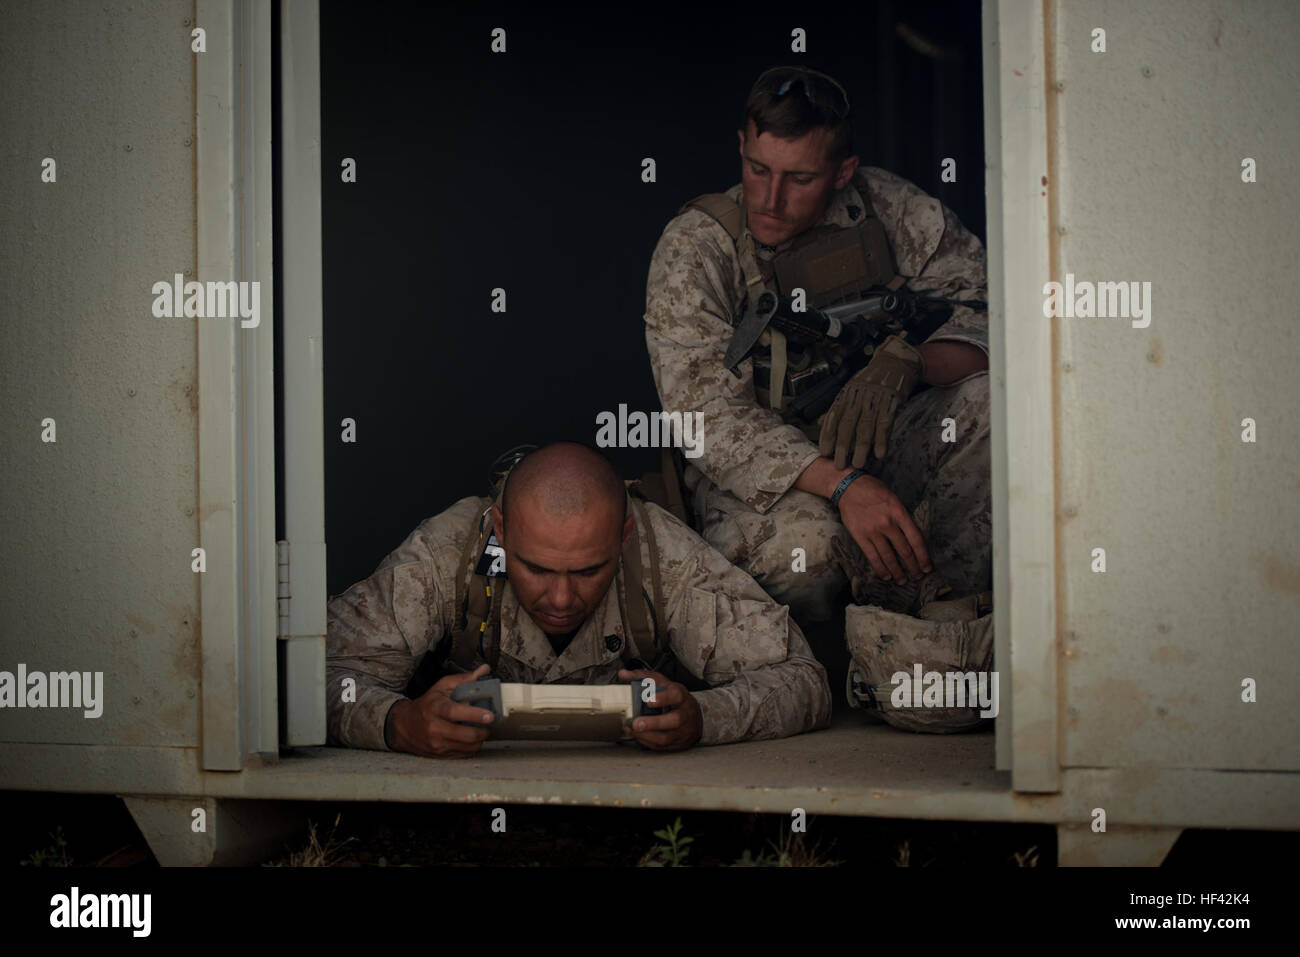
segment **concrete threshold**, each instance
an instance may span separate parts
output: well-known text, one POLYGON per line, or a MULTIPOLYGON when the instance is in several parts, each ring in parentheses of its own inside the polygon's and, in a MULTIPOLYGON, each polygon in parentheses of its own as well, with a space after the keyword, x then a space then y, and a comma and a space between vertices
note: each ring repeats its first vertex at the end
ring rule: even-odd
POLYGON ((655 753, 630 745, 518 742, 488 742, 476 758, 461 760, 428 759, 405 754, 333 748, 300 748, 265 766, 246 768, 239 776, 238 797, 283 799, 571 805, 750 811, 788 814, 798 807, 809 813, 967 820, 1052 820, 1053 798, 1013 796, 1010 773, 994 771, 994 736, 991 731, 954 735, 912 734, 870 721, 859 713, 838 714, 830 728, 785 739, 699 748, 680 753, 655 753))

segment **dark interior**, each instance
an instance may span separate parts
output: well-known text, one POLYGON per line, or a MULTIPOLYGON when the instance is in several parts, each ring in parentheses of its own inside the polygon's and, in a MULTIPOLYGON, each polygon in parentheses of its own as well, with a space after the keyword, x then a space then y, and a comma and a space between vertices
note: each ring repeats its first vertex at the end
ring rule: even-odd
MULTIPOLYGON (((648 362, 642 317, 649 258, 665 225, 685 200, 739 183, 736 122, 751 83, 769 65, 796 63, 829 72, 851 95, 859 160, 903 175, 953 209, 972 231, 984 238, 982 82, 979 3, 882 3, 851 9, 828 3, 710 10, 656 5, 656 13, 540 10, 531 4, 497 4, 490 13, 448 13, 431 4, 321 5, 323 148, 325 475, 329 594, 365 577, 419 522, 466 495, 486 493, 488 464, 509 446, 565 438, 593 442, 600 410, 660 408, 648 362), (808 54, 790 53, 790 30, 807 30, 808 54), (488 50, 494 27, 507 30, 507 54, 488 50), (939 181, 943 157, 957 160, 957 182, 939 181), (491 289, 507 291, 507 313, 490 312, 491 289), (641 182, 641 159, 656 159, 658 182, 641 182), (357 162, 356 183, 340 181, 345 156, 357 162), (356 420, 356 443, 341 442, 343 418, 356 420)), ((612 449, 611 456, 626 478, 658 466, 657 449, 612 449)))

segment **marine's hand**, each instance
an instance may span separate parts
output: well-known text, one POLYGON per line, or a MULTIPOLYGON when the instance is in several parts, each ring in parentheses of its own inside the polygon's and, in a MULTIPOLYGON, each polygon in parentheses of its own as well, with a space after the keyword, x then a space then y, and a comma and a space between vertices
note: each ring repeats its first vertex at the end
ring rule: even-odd
POLYGON ((670 681, 660 673, 639 669, 634 671, 620 670, 617 675, 621 681, 649 678, 658 686, 658 694, 648 702, 653 707, 669 709, 663 714, 637 717, 631 724, 629 731, 634 739, 644 746, 654 750, 672 751, 688 749, 699 741, 703 732, 702 714, 697 701, 684 685, 670 681))
POLYGON ((889 430, 899 406, 908 399, 924 371, 923 357, 913 346, 898 336, 890 336, 874 353, 869 364, 847 382, 823 418, 818 447, 823 456, 833 456, 835 468, 844 468, 850 457, 854 468, 863 468, 870 450, 879 460, 885 457, 889 430))
POLYGON ((862 550, 875 576, 901 584, 907 580, 907 573, 916 578, 931 570, 931 563, 922 535, 901 501, 884 483, 870 475, 862 475, 852 482, 839 500, 840 515, 847 529, 862 550))
POLYGON ((461 684, 484 677, 490 670, 486 663, 472 673, 444 676, 418 699, 399 702, 394 708, 391 747, 395 750, 436 757, 467 757, 477 753, 489 729, 458 723, 468 721, 478 725, 488 725, 494 718, 492 711, 455 702, 450 697, 452 691, 461 684))

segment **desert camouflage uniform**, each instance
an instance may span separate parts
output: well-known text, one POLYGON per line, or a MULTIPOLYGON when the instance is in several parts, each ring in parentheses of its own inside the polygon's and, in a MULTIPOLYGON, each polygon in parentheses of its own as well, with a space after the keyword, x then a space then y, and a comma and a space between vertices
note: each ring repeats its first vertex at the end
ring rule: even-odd
MULTIPOLYGON (((936 571, 903 588, 885 587, 872 577, 858 549, 856 556, 843 557, 853 582, 856 605, 848 605, 845 614, 845 638, 852 660, 846 690, 850 706, 872 708, 869 714, 905 730, 942 733, 968 730, 988 723, 980 714, 984 705, 968 707, 924 705, 918 693, 909 706, 902 695, 896 708, 893 693, 898 687, 893 678, 900 672, 911 677, 919 664, 922 672, 963 675, 978 683, 983 672, 987 689, 996 695, 999 686, 992 684, 993 652, 992 592, 936 594, 947 584, 936 571), (905 604, 906 614, 891 609, 905 604)), ((913 512, 914 520, 924 539, 930 540, 931 504, 924 500, 913 512)), ((988 717, 996 717, 996 706, 988 717)))
MULTIPOLYGON (((825 672, 785 607, 774 602, 756 583, 675 518, 654 505, 645 506, 658 548, 667 635, 677 662, 712 687, 693 693, 704 715, 701 745, 786 736, 827 725, 832 702, 825 672)), ((424 522, 367 578, 331 600, 328 607, 326 682, 329 743, 386 751, 384 721, 426 653, 450 634, 462 609, 453 607, 466 539, 489 500, 468 498, 424 522), (342 701, 342 682, 349 677, 356 680, 356 702, 342 701)), ((500 655, 494 675, 508 682, 600 684, 615 683, 631 628, 620 611, 627 599, 621 564, 607 594, 558 657, 545 634, 522 608, 507 581, 503 579, 500 655)), ((648 539, 642 534, 643 568, 649 570, 648 539)))
MULTIPOLYGON (((939 582, 953 589, 948 597, 973 596, 991 589, 991 522, 988 372, 974 373, 948 386, 923 388, 901 406, 892 424, 885 459, 868 458, 867 471, 890 488, 910 512, 927 511, 923 534, 934 568, 922 600, 917 584, 900 587, 881 584, 827 500, 792 486, 818 454, 819 423, 796 427, 756 401, 751 360, 742 362, 737 378, 722 363, 744 297, 745 279, 732 238, 709 214, 691 208, 669 222, 653 254, 647 285, 647 346, 664 410, 704 412, 702 456, 687 462, 686 484, 692 490, 696 524, 708 541, 752 575, 800 621, 828 620, 839 615, 838 601, 847 582, 856 603, 846 611, 846 638, 853 661, 849 699, 859 704, 853 679, 882 689, 893 672, 921 662, 925 670, 988 669, 992 666, 992 619, 983 606, 959 607, 927 603, 939 582), (793 549, 804 548, 807 570, 794 571, 793 549), (955 442, 943 442, 944 418, 954 419, 955 442)), ((987 300, 984 248, 951 211, 900 176, 865 167, 871 207, 882 222, 899 272, 914 292, 960 299, 987 300)), ((877 713, 894 726, 923 731, 961 730, 982 723, 972 709, 912 709, 877 713)), ((988 354, 988 315, 960 305, 928 341, 969 342, 988 354)), ((853 180, 833 198, 821 223, 849 227, 859 220, 864 204, 853 180)), ((770 260, 784 248, 755 245, 759 260, 770 260)), ((742 187, 736 184, 727 195, 740 203, 742 187)))
MULTIPOLYGON (((745 281, 732 238, 705 212, 691 208, 668 223, 652 256, 647 286, 646 335, 653 373, 665 411, 703 411, 703 456, 687 461, 686 483, 693 493, 696 523, 706 540, 753 576, 800 621, 835 618, 847 574, 835 551, 860 553, 827 500, 791 487, 818 454, 816 424, 801 428, 783 421, 778 412, 760 406, 754 392, 752 361, 741 362, 738 378, 725 369, 723 360, 744 295, 745 281), (793 571, 792 549, 805 549, 807 571, 793 571)), ((868 472, 884 481, 910 511, 926 498, 933 504, 933 541, 926 539, 932 561, 957 594, 984 591, 991 583, 991 508, 989 487, 988 376, 978 372, 948 387, 923 389, 901 407, 893 423, 885 460, 868 459, 868 472), (955 418, 956 443, 941 442, 943 417, 955 418)), ((907 181, 887 171, 865 167, 872 209, 882 222, 900 273, 914 292, 960 299, 987 299, 984 247, 947 208, 907 181)), ((987 314, 961 305, 927 341, 949 340, 974 344, 987 354, 987 314)), ((848 227, 860 218, 864 205, 853 180, 834 195, 822 222, 848 227)), ((780 249, 755 244, 759 260, 771 259, 780 249)), ((738 183, 726 195, 739 203, 742 187, 738 183)))

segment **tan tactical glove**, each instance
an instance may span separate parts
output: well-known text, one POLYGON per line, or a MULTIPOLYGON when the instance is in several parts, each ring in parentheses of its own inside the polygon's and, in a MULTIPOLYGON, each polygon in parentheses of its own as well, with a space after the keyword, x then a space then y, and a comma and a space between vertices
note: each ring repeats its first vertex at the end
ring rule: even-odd
POLYGON ((876 350, 869 364, 849 380, 823 418, 819 443, 821 455, 834 454, 835 468, 843 469, 851 451, 853 468, 862 468, 866 463, 868 447, 874 442, 874 456, 881 460, 885 456, 888 433, 898 407, 909 397, 924 371, 923 359, 918 350, 898 336, 890 336, 876 350))

